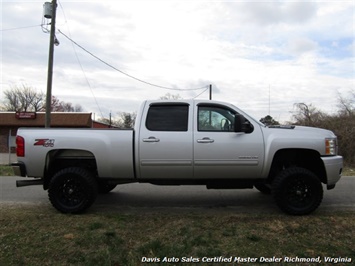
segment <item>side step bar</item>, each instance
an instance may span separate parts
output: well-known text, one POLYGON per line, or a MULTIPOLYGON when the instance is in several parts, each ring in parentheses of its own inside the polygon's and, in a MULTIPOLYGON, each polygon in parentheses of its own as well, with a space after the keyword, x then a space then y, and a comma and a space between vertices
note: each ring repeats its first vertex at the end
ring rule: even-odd
POLYGON ((43 180, 41 179, 35 179, 33 180, 17 180, 16 183, 16 187, 32 186, 35 185, 43 185, 43 180))

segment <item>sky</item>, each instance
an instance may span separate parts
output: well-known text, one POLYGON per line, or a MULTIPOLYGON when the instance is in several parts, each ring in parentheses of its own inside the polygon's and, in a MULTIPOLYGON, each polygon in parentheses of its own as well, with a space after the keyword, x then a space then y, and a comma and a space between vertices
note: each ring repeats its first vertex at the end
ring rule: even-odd
MULTIPOLYGON (((56 26, 56 36, 60 44, 54 49, 53 83, 52 94, 61 100, 81 105, 86 112, 92 112, 95 118, 114 116, 118 113, 138 111, 141 101, 148 99, 158 99, 168 93, 187 99, 209 99, 208 85, 212 84, 212 99, 232 103, 258 119, 270 115, 275 119, 282 122, 290 121, 297 103, 311 104, 325 112, 332 114, 338 110, 339 95, 345 96, 355 88, 355 1, 350 0, 322 1, 220 1, 168 0, 154 1, 120 0, 80 1, 58 0, 56 26)), ((3 91, 24 84, 45 93, 47 88, 50 19, 43 18, 43 1, 31 0, 0 0, 1 16, 1 69, 0 102, 4 100, 3 91)))

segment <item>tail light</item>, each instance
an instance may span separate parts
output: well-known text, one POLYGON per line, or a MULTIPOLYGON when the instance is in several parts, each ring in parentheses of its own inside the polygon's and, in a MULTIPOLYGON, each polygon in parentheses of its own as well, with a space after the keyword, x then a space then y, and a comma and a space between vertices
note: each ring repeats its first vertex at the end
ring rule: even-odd
POLYGON ((17 157, 24 157, 25 155, 25 142, 24 138, 20 136, 16 136, 16 151, 17 157))

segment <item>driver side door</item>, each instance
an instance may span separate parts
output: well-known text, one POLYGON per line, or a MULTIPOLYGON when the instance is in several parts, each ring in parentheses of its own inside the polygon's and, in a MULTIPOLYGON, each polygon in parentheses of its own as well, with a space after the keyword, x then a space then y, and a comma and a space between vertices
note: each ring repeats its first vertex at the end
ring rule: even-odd
POLYGON ((264 157, 264 145, 261 130, 258 125, 254 125, 252 131, 247 133, 241 132, 234 132, 234 119, 237 112, 226 106, 211 104, 199 104, 195 115, 197 122, 195 126, 194 143, 194 177, 197 178, 251 178, 260 176, 262 168, 262 164, 264 157))

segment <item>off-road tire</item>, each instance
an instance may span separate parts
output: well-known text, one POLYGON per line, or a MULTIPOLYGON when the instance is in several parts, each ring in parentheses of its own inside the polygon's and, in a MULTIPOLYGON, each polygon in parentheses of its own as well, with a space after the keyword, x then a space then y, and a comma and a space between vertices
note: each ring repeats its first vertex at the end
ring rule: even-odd
POLYGON ((92 173, 87 170, 83 168, 77 167, 69 167, 71 168, 66 168, 59 171, 53 176, 49 184, 48 194, 51 204, 59 211, 63 213, 82 213, 93 204, 97 196, 98 190, 98 186, 96 181, 92 173))
POLYGON ((287 214, 296 215, 304 215, 309 214, 318 208, 323 198, 323 188, 321 183, 317 176, 312 172, 306 169, 298 167, 293 167, 284 170, 276 177, 272 185, 272 193, 278 207, 287 214))

